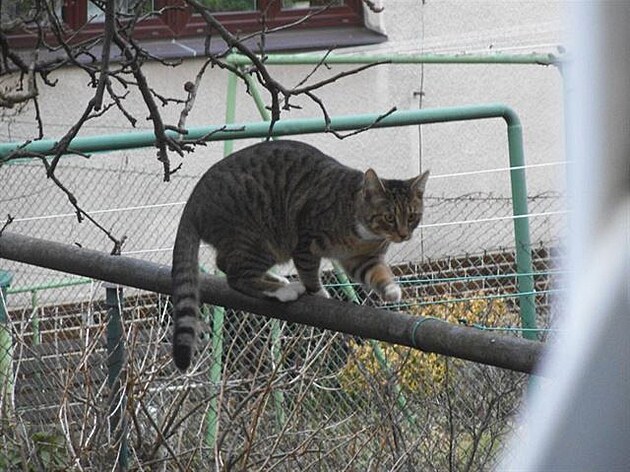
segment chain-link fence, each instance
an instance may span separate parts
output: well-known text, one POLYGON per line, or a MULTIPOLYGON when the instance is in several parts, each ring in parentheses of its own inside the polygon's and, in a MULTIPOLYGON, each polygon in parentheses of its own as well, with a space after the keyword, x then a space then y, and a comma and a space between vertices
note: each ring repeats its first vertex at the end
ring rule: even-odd
MULTIPOLYGON (((170 361, 171 310, 166 296, 125 288, 121 290, 96 281, 2 260, 0 269, 11 273, 13 281, 1 300, 8 319, 0 334, 9 335, 0 356, 3 379, 0 468, 10 470, 114 470, 119 464, 134 470, 469 470, 488 470, 495 462, 507 433, 512 432, 528 379, 521 374, 323 330, 286 323, 220 307, 204 306, 205 330, 190 374, 180 375, 170 361)), ((394 247, 389 258, 404 290, 403 303, 390 308, 437 317, 483 329, 497 329, 507 336, 519 334, 519 306, 510 197, 478 194, 428 196, 425 223, 411 242, 394 247)), ((185 200, 198 177, 176 174, 170 184, 160 184, 161 174, 135 171, 122 163, 116 170, 64 163, 57 171, 85 209, 113 234, 127 236, 123 254, 169 265, 176 225, 185 200)), ((89 222, 79 224, 64 196, 46 177, 42 166, 31 162, 0 167, 0 178, 6 189, 1 198, 3 209, 15 217, 9 231, 104 250, 112 249, 109 240, 89 222)), ((564 224, 562 194, 546 193, 529 197, 538 323, 541 337, 548 336, 552 315, 549 301, 561 287, 559 235, 564 224)), ((378 300, 327 266, 323 274, 330 294, 353 303, 378 304, 378 300)), ((212 271, 213 261, 208 247, 202 253, 203 270, 212 271)))

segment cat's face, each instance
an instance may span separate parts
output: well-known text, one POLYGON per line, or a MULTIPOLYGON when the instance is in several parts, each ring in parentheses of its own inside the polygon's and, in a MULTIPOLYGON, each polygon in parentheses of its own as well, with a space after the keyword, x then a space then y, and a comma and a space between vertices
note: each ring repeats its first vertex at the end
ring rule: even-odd
POLYGON ((361 223, 368 232, 379 238, 385 239, 391 242, 399 242, 409 240, 422 218, 423 210, 423 195, 429 175, 428 171, 415 178, 408 180, 392 180, 380 179, 373 170, 365 171, 360 201, 358 207, 359 216, 361 223))

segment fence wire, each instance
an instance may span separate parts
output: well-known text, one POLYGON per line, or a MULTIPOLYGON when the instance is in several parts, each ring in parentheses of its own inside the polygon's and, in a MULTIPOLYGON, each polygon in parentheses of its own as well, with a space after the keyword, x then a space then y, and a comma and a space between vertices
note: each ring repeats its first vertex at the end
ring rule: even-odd
MULTIPOLYGON (((1 302, 9 320, 0 326, 1 421, 0 470, 115 470, 119 466, 133 470, 379 470, 474 471, 491 469, 508 433, 512 432, 528 379, 521 374, 333 332, 273 320, 221 307, 205 306, 202 338, 190 373, 180 375, 170 361, 171 309, 166 296, 127 288, 120 291, 96 281, 2 260, 0 268, 14 277, 1 302), (118 313, 122 320, 120 338, 114 337, 118 313)), ((510 197, 482 194, 427 196, 425 224, 410 242, 394 247, 389 259, 404 291, 403 302, 393 308, 486 329, 497 329, 507 336, 519 335, 519 303, 510 197)), ((57 174, 73 191, 81 205, 112 233, 127 236, 124 254, 169 265, 176 226, 185 201, 198 177, 176 174, 170 184, 160 184, 161 174, 137 171, 122 165, 116 170, 63 163, 57 174)), ((109 251, 111 242, 95 226, 78 222, 65 196, 46 179, 41 165, 24 163, 0 167, 0 180, 6 190, 0 198, 3 210, 15 217, 9 231, 109 251)), ((562 256, 563 195, 546 193, 529 197, 538 325, 541 339, 550 335, 553 322, 551 300, 562 290, 562 275, 557 263, 562 256)), ((377 298, 326 265, 323 275, 329 294, 349 302, 381 305, 377 298)), ((202 249, 203 269, 213 271, 210 248, 202 249)))

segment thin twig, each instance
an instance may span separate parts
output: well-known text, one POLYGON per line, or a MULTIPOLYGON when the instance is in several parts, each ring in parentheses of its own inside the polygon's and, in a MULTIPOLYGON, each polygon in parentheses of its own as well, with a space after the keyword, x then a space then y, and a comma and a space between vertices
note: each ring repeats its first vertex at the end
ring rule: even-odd
POLYGON ((318 89, 337 81, 342 78, 357 74, 366 70, 377 66, 391 63, 391 60, 385 60, 381 61, 377 61, 369 64, 365 64, 350 70, 339 73, 327 79, 325 79, 309 86, 300 87, 290 90, 290 93, 294 95, 300 94, 318 89))
POLYGON ((303 85, 318 71, 321 66, 324 66, 329 69, 331 68, 326 64, 326 60, 336 47, 332 47, 327 50, 325 54, 317 64, 313 67, 312 71, 305 76, 294 88, 295 90, 303 85))
POLYGON ((4 223, 2 227, 1 229, 0 227, 0 236, 1 238, 2 234, 7 227, 14 221, 14 217, 10 214, 7 214, 7 218, 4 223))
POLYGON ((57 187, 65 193, 69 201, 75 209, 78 221, 82 222, 84 217, 88 220, 106 235, 114 244, 112 254, 116 253, 120 253, 122 246, 126 239, 126 235, 120 239, 116 238, 113 234, 96 221, 93 217, 79 206, 77 199, 71 191, 61 182, 50 168, 51 164, 48 163, 46 156, 31 154, 31 157, 38 157, 43 164, 49 177, 57 187))
POLYGON ((156 441, 155 448, 152 457, 158 449, 162 444, 166 448, 176 465, 180 471, 186 471, 187 469, 180 463, 178 455, 176 454, 165 439, 163 435, 163 431, 156 423, 153 419, 144 402, 140 399, 139 404, 151 426, 155 431, 158 439, 156 441))
POLYGON ((343 140, 344 139, 364 132, 375 127, 384 119, 388 116, 397 111, 397 107, 393 107, 385 113, 380 115, 370 124, 366 126, 348 133, 343 134, 331 128, 330 127, 330 119, 327 120, 326 132, 332 133, 334 135, 339 139, 343 140))
POLYGON ((213 61, 209 59, 204 62, 204 63, 196 75, 194 82, 187 82, 184 84, 184 88, 188 95, 181 113, 180 116, 177 127, 184 130, 186 126, 186 121, 190 112, 192 111, 203 75, 204 75, 207 68, 213 61))

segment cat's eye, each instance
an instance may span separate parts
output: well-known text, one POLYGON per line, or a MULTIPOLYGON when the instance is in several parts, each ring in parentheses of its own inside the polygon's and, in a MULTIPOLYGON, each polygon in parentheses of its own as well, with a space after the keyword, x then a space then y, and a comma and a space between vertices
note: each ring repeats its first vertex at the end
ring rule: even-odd
POLYGON ((418 214, 416 213, 410 213, 408 216, 408 220, 409 222, 413 222, 417 220, 418 218, 418 214))
POLYGON ((386 214, 385 213, 384 218, 387 223, 394 223, 395 219, 395 216, 392 214, 386 214))

